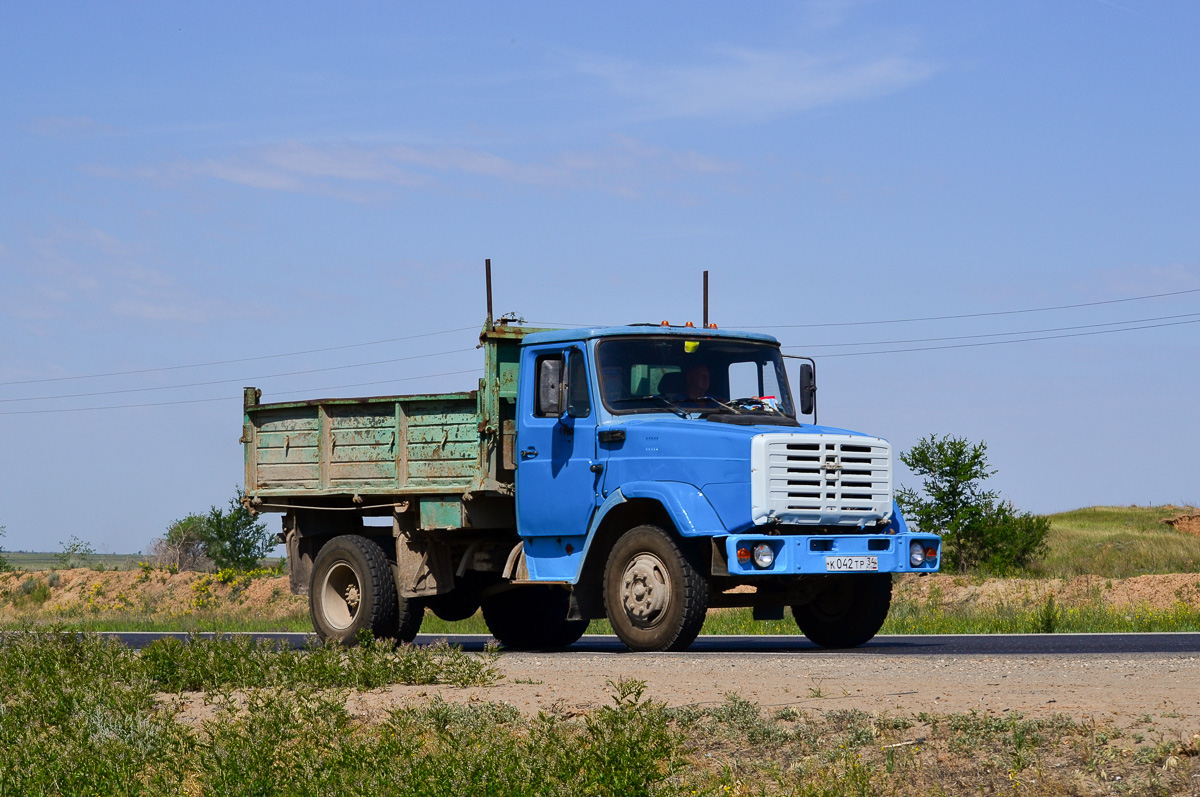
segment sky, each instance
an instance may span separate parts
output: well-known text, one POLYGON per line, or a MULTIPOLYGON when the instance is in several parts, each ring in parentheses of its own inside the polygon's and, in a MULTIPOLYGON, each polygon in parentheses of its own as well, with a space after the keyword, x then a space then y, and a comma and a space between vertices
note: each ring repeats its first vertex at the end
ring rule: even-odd
MULTIPOLYGON (((0 436, 0 522, 5 550, 57 551, 74 535, 101 552, 141 552, 177 518, 228 502, 242 482, 241 387, 259 386, 267 400, 472 389, 482 362, 475 341, 485 314, 483 261, 492 258, 496 310, 546 326, 700 321, 702 273, 709 270, 713 322, 775 335, 790 353, 817 357, 821 422, 888 438, 899 453, 931 433, 985 441, 995 474, 987 484, 1021 509, 1044 513, 1086 506, 1200 502, 1200 146, 1200 5, 1190 2, 814 2, 768 4, 686 3, 6 3, 0 6, 0 436)), ((918 484, 899 464, 897 482, 918 484)))

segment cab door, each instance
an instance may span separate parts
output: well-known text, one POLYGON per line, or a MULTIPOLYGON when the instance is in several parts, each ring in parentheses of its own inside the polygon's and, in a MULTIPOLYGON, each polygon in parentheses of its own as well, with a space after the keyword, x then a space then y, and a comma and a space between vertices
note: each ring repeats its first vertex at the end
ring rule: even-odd
POLYGON ((518 531, 522 537, 585 535, 595 507, 599 474, 591 469, 596 459, 596 413, 590 384, 587 351, 579 344, 530 347, 523 352, 518 407, 516 502, 518 531))

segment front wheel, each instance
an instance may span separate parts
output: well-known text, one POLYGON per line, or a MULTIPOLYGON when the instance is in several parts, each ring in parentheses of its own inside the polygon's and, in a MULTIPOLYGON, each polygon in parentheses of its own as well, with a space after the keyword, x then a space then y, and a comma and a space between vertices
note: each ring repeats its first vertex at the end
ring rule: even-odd
POLYGON ((608 558, 603 581, 607 616, 617 636, 634 652, 683 651, 695 640, 705 620, 708 601, 708 584, 701 570, 687 557, 674 538, 658 526, 644 525, 629 530, 617 540, 608 558))
POLYGON ((802 633, 813 643, 826 648, 847 648, 861 646, 876 635, 886 619, 890 606, 892 587, 891 573, 825 576, 826 583, 811 601, 792 607, 795 619, 802 633))
POLYGON ((329 540, 320 550, 314 563, 309 593, 310 613, 315 631, 322 640, 332 640, 345 644, 352 644, 360 631, 366 630, 379 637, 404 636, 411 628, 413 617, 402 617, 392 570, 381 547, 368 538, 356 535, 342 535, 329 540))

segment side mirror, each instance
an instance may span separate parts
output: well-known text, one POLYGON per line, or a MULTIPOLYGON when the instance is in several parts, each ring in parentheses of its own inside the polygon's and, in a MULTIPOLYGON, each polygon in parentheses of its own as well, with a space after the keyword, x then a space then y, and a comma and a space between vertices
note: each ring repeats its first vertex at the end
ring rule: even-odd
POLYGON ((541 361, 538 372, 537 389, 537 411, 539 415, 546 417, 556 417, 561 415, 563 411, 561 390, 563 373, 563 361, 559 359, 546 359, 541 361))
POLYGON ((816 391, 815 370, 812 364, 803 362, 800 366, 799 374, 800 396, 800 413, 806 415, 813 414, 815 409, 815 395, 816 391))

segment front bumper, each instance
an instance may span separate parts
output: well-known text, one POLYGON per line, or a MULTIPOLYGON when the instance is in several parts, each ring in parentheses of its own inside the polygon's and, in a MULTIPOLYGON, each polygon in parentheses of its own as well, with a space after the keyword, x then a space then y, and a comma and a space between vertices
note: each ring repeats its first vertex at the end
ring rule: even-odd
POLYGON ((729 574, 735 576, 758 576, 844 572, 888 572, 892 573, 937 572, 941 561, 941 539, 936 535, 906 532, 897 534, 800 535, 772 536, 751 534, 731 535, 725 538, 724 545, 729 574), (774 561, 766 568, 754 564, 753 559, 739 561, 738 548, 750 550, 762 543, 769 545, 774 553, 774 561), (913 566, 910 560, 910 548, 913 541, 920 542, 923 550, 933 549, 936 556, 928 557, 919 565, 913 566), (840 568, 873 563, 869 557, 873 557, 874 569, 845 570, 840 568))

